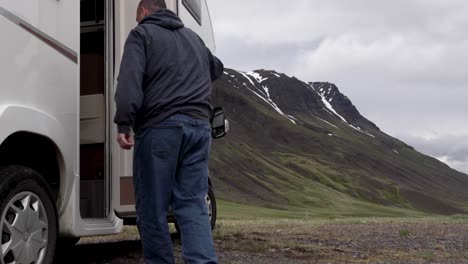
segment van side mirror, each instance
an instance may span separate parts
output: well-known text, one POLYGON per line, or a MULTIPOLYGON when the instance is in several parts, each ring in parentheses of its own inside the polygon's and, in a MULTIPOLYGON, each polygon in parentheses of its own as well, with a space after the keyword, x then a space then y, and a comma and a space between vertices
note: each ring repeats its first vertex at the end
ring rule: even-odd
POLYGON ((227 119, 223 108, 215 108, 213 112, 213 116, 211 124, 212 126, 212 136, 214 139, 218 139, 224 137, 227 133, 229 129, 229 123, 227 119))

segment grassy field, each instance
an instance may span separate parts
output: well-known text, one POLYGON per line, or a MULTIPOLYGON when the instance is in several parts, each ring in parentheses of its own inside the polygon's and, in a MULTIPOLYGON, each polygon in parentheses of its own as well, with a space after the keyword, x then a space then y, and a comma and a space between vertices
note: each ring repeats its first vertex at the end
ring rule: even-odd
POLYGON ((296 207, 292 206, 287 209, 276 209, 245 205, 222 200, 218 200, 218 218, 223 220, 270 219, 300 219, 304 220, 319 219, 329 219, 373 217, 383 217, 424 218, 433 217, 433 215, 423 213, 411 210, 393 207, 386 207, 364 202, 356 201, 352 203, 341 205, 337 204, 328 208, 319 207, 315 208, 311 206, 310 208, 296 207))
POLYGON ((303 233, 320 226, 325 225, 375 225, 398 224, 406 224, 410 225, 417 224, 444 224, 448 225, 457 224, 468 224, 468 215, 457 215, 453 216, 443 216, 421 217, 406 218, 388 217, 356 217, 346 218, 326 219, 322 218, 300 219, 283 218, 283 219, 266 218, 248 219, 250 220, 231 219, 223 218, 218 220, 217 231, 225 234, 246 233, 268 233, 274 230, 279 230, 285 233, 303 233))

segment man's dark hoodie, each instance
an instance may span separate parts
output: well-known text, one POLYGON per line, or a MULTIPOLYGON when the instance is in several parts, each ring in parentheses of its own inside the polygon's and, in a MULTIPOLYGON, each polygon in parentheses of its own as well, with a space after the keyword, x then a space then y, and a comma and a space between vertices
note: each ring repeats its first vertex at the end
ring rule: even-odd
POLYGON ((117 109, 114 121, 118 126, 118 132, 128 134, 132 127, 135 132, 140 129, 153 126, 175 114, 185 114, 198 119, 209 120, 212 113, 211 99, 212 87, 212 82, 221 76, 224 68, 220 60, 213 55, 198 35, 191 30, 186 28, 178 16, 168 9, 162 9, 142 20, 139 24, 129 35, 123 55, 115 98, 117 109))

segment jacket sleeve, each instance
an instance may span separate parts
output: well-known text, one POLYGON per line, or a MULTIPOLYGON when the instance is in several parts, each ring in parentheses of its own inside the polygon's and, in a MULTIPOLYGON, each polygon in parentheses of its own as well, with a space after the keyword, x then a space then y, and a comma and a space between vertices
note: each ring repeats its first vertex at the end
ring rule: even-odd
POLYGON ((221 77, 223 73, 224 69, 224 66, 220 59, 219 59, 211 53, 211 52, 207 47, 208 57, 209 55, 210 66, 211 80, 214 81, 221 77))
POLYGON ((145 43, 144 36, 136 30, 132 30, 126 42, 118 79, 118 83, 115 96, 116 108, 116 112, 114 120, 118 128, 118 132, 126 134, 130 132, 135 123, 136 116, 143 103, 144 94, 142 85, 145 72, 146 63, 145 48, 145 43))

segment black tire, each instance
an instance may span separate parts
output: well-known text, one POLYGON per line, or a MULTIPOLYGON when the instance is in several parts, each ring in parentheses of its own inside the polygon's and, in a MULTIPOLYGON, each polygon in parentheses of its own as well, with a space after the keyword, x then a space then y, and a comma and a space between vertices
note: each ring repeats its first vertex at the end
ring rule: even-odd
MULTIPOLYGON (((47 223, 46 227, 38 226, 36 231, 47 229, 47 239, 46 247, 39 250, 40 254, 34 257, 42 256, 42 262, 36 259, 34 263, 41 264, 52 264, 53 262, 58 234, 58 227, 57 212, 55 203, 49 187, 43 178, 35 171, 25 167, 17 166, 11 166, 7 167, 0 167, 0 226, 0 245, 5 244, 12 240, 13 235, 8 233, 8 228, 4 227, 8 222, 12 221, 11 218, 20 217, 20 210, 16 216, 11 208, 18 208, 25 212, 25 208, 21 208, 20 199, 14 203, 15 197, 20 197, 24 193, 32 201, 28 209, 37 210, 39 216, 48 220, 43 224, 47 223), (19 203, 20 207, 15 206, 19 203)), ((10 252, 3 256, 1 245, 0 248, 0 264, 9 264, 13 262, 11 259, 13 254, 10 252)), ((23 241, 31 241, 35 239, 34 233, 28 233, 24 235, 23 241)))
MULTIPOLYGON (((213 190, 211 186, 209 186, 208 195, 209 198, 211 202, 211 208, 212 206, 211 212, 211 216, 210 221, 211 229, 214 230, 216 224, 217 214, 217 208, 216 199, 213 190)), ((177 222, 177 221, 178 220, 174 221, 175 228, 177 232, 177 236, 180 237, 181 233, 180 227, 177 222)))
POLYGON ((213 190, 211 186, 210 185, 208 195, 211 201, 212 207, 210 223, 211 224, 211 228, 213 231, 216 225, 217 215, 217 207, 215 195, 213 190))

